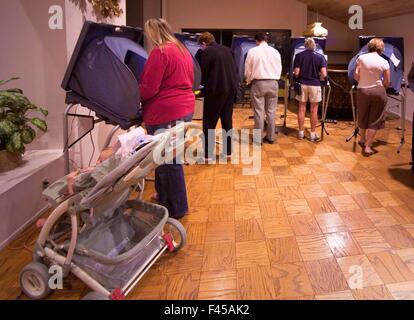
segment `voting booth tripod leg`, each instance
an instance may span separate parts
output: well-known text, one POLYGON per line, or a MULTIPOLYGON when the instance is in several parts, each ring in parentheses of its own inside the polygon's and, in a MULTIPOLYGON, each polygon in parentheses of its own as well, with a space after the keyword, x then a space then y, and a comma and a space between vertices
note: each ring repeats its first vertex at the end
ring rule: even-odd
POLYGON ((401 135, 400 144, 397 149, 397 153, 400 154, 403 147, 405 143, 406 127, 406 107, 407 89, 407 85, 403 83, 402 89, 400 93, 401 101, 401 135))
POLYGON ((346 142, 348 142, 352 140, 353 138, 355 139, 354 144, 354 152, 356 148, 356 145, 360 130, 359 129, 358 124, 356 111, 354 99, 354 92, 355 88, 353 86, 350 92, 351 102, 354 126, 354 130, 351 136, 349 136, 346 140, 346 142))
POLYGON ((324 138, 324 134, 329 135, 329 133, 326 127, 327 112, 330 100, 331 90, 331 86, 329 85, 325 87, 323 87, 322 98, 322 108, 321 127, 321 140, 325 139, 324 138), (326 89, 328 88, 328 93, 326 93, 326 89))

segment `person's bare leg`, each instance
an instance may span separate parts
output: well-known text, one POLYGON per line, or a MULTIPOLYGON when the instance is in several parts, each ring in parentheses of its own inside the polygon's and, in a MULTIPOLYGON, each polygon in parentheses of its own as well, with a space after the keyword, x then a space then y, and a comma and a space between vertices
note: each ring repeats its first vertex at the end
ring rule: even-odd
POLYGON ((377 131, 378 130, 373 129, 369 129, 366 131, 366 135, 365 152, 367 153, 371 153, 373 152, 372 148, 372 144, 375 138, 377 131))
POLYGON ((361 137, 360 139, 360 143, 364 143, 365 145, 366 141, 366 131, 368 130, 364 129, 360 129, 360 133, 361 137))
POLYGON ((318 109, 319 103, 311 103, 311 132, 315 133, 317 124, 318 122, 318 109))
POLYGON ((298 120, 299 130, 300 131, 304 131, 304 125, 306 109, 306 102, 299 102, 298 120))

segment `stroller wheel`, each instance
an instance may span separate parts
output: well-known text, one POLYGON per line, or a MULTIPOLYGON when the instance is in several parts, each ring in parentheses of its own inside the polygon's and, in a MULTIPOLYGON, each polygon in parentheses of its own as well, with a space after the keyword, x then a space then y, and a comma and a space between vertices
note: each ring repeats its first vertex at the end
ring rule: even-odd
POLYGON ((109 297, 106 296, 98 292, 94 291, 90 292, 83 297, 82 300, 88 300, 92 301, 97 300, 110 300, 109 297))
POLYGON ((164 227, 164 234, 170 233, 171 234, 173 238, 174 252, 175 252, 179 250, 185 245, 186 241, 186 231, 183 225, 177 220, 169 217, 164 227))
POLYGON ((52 291, 49 286, 49 274, 47 266, 41 263, 37 262, 32 262, 23 268, 20 275, 20 285, 22 290, 26 295, 32 299, 42 299, 48 296, 52 291))

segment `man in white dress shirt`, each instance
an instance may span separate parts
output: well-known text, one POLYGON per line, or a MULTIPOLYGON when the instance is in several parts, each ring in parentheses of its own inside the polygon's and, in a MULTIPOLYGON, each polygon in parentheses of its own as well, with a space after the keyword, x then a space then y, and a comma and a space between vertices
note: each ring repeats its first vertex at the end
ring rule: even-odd
MULTIPOLYGON (((282 70, 281 58, 280 53, 266 42, 266 35, 262 33, 258 33, 255 37, 257 47, 253 48, 249 50, 245 64, 245 76, 247 84, 251 84, 251 100, 254 111, 254 115, 255 129, 260 129, 263 136, 265 121, 265 115, 268 123, 266 136, 263 141, 272 145, 275 139, 275 118, 278 99, 278 89, 279 91, 278 81, 280 78, 282 70)), ((254 141, 261 145, 262 141, 254 141)))

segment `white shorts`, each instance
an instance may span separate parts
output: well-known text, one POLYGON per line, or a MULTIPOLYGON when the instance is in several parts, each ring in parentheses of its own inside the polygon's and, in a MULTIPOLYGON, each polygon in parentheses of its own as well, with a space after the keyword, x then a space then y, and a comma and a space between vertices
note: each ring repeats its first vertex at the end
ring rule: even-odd
POLYGON ((318 103, 322 101, 322 91, 321 86, 319 86, 301 85, 301 93, 300 97, 298 94, 295 99, 301 102, 305 102, 309 101, 312 103, 318 103))

